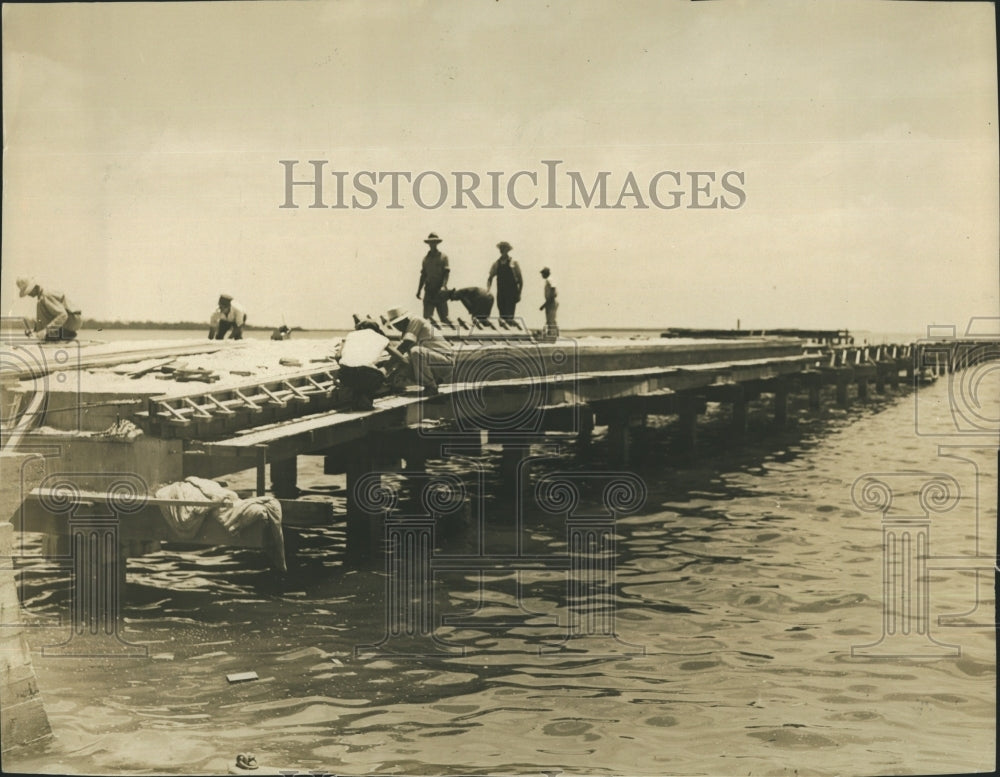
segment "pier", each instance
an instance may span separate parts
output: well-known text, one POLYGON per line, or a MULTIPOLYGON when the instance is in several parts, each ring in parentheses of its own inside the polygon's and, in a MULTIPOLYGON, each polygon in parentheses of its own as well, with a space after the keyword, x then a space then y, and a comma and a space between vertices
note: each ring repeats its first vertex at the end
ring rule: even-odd
MULTIPOLYGON (((441 394, 431 400, 411 391, 377 397, 372 410, 351 410, 349 391, 338 384, 336 362, 326 358, 309 367, 297 359, 262 378, 230 374, 229 380, 203 383, 134 380, 147 367, 125 372, 119 381, 88 389, 87 371, 97 366, 140 364, 218 350, 224 345, 190 343, 114 353, 73 352, 78 365, 28 357, 34 345, 12 346, 16 359, 8 357, 3 399, 8 453, 38 451, 45 461, 46 480, 25 490, 23 502, 10 509, 17 530, 45 532, 55 553, 67 551, 73 505, 115 502, 108 484, 126 483, 135 503, 115 530, 122 561, 162 542, 177 541, 152 494, 156 486, 190 477, 219 478, 249 469, 256 471, 254 494, 278 497, 285 527, 312 526, 339 519, 330 502, 299 499, 297 458, 306 455, 323 455, 326 474, 345 473, 349 555, 368 556, 383 527, 354 500, 357 482, 373 471, 402 471, 441 453, 443 443, 500 444, 516 452, 556 431, 585 445, 596 427, 605 426, 613 462, 625 468, 635 454, 635 438, 650 416, 674 416, 677 440, 687 455, 696 455, 699 420, 710 402, 729 406, 733 440, 746 434, 749 402, 767 398, 775 427, 787 423, 789 397, 803 393, 814 412, 831 401, 840 407, 950 371, 977 357, 978 342, 953 340, 943 344, 853 345, 841 330, 825 340, 819 331, 803 337, 742 335, 737 338, 560 339, 536 342, 515 333, 455 338, 455 363, 441 375, 441 394), (105 429, 124 420, 132 422, 143 432, 127 439, 104 434, 105 429), (56 493, 74 503, 53 507, 56 493)), ((208 520, 196 536, 183 539, 187 544, 263 547, 266 534, 258 528, 234 536, 208 520)))
MULTIPOLYGON (((116 575, 123 575, 127 558, 181 539, 162 516, 162 502, 151 497, 157 486, 191 477, 220 478, 247 470, 256 471, 254 496, 273 495, 281 503, 283 527, 289 530, 347 520, 348 556, 358 560, 378 554, 384 522, 357 502, 357 483, 372 472, 413 471, 451 445, 500 444, 513 466, 529 444, 543 442, 549 433, 569 434, 586 447, 595 427, 606 426, 611 459, 626 468, 637 451, 636 440, 650 416, 674 416, 678 443, 685 455, 696 455, 699 420, 710 402, 729 405, 733 440, 746 434, 749 402, 766 398, 775 427, 787 423, 789 397, 807 393, 810 410, 819 411, 825 401, 846 408, 851 401, 912 385, 927 374, 942 374, 962 362, 973 346, 952 341, 946 350, 911 344, 856 346, 844 331, 803 333, 801 337, 744 334, 738 337, 531 339, 523 329, 478 327, 453 331, 454 363, 441 374, 442 394, 430 400, 410 391, 377 397, 372 410, 351 410, 351 393, 337 382, 337 363, 330 358, 282 359, 264 378, 233 369, 218 382, 158 381, 148 374, 184 355, 224 353, 240 362, 263 361, 252 343, 182 343, 120 350, 68 348, 63 355, 28 344, 11 343, 3 399, 9 433, 6 446, 24 454, 38 451, 45 461, 45 481, 26 485, 22 502, 6 507, 17 530, 44 532, 49 552, 65 556, 72 543, 74 520, 86 505, 122 515, 102 547, 117 546, 116 575), (299 497, 298 457, 323 455, 325 474, 346 474, 343 511, 335 510, 332 501, 299 497), (125 420, 136 425, 136 433, 126 439, 104 431, 125 420), (115 368, 114 380, 92 381, 89 370, 115 368), (124 513, 115 506, 125 493, 132 500, 124 513)), ((235 535, 207 520, 197 534, 182 539, 192 545, 263 548, 268 534, 257 525, 235 535)))
POLYGON ((735 442, 747 433, 749 402, 766 399, 773 427, 787 423, 790 396, 807 394, 810 411, 831 403, 843 408, 876 394, 903 389, 996 354, 981 341, 952 339, 916 344, 854 345, 845 331, 801 333, 801 337, 742 334, 738 337, 614 339, 532 339, 524 329, 454 331, 454 363, 441 371, 441 395, 428 399, 412 391, 377 396, 372 410, 351 410, 351 392, 337 382, 337 362, 324 354, 330 345, 312 341, 317 358, 274 358, 281 351, 257 352, 263 343, 182 342, 175 345, 53 349, 16 341, 5 344, 3 407, 6 456, 41 458, 43 474, 22 482, 21 498, 3 506, 16 530, 45 533, 47 553, 68 557, 89 536, 105 574, 121 579, 128 559, 180 540, 190 545, 266 548, 269 536, 259 524, 234 534, 207 520, 193 536, 180 537, 163 517, 164 500, 153 497, 157 486, 191 477, 220 478, 248 470, 255 471, 253 496, 273 495, 281 505, 283 527, 290 530, 347 521, 348 556, 355 560, 376 556, 382 546, 384 516, 358 501, 358 484, 378 472, 413 473, 457 444, 467 451, 489 443, 503 446, 505 466, 515 467, 529 447, 556 433, 586 447, 596 427, 606 427, 611 461, 625 469, 638 451, 636 441, 651 416, 673 416, 676 439, 683 456, 697 455, 699 420, 711 402, 728 406, 729 432, 735 442), (269 361, 266 377, 235 368, 204 382, 155 380, 151 373, 180 358, 200 354, 238 364, 269 361), (342 511, 332 501, 303 497, 298 481, 298 457, 323 456, 325 473, 346 475, 342 511), (136 425, 129 436, 112 433, 123 421, 136 425), (99 381, 91 373, 114 369, 99 381))

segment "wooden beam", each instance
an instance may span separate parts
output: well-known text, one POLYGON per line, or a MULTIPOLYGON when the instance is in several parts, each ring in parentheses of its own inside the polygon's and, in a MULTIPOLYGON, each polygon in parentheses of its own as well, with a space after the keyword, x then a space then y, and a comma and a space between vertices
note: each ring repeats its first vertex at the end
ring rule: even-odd
MULTIPOLYGON (((206 517, 198 533, 192 539, 182 538, 173 531, 161 512, 163 506, 217 507, 218 503, 201 500, 172 500, 149 497, 145 507, 135 512, 118 516, 118 536, 123 541, 157 541, 208 546, 224 546, 254 548, 266 547, 267 532, 262 522, 248 526, 237 534, 232 534, 210 515, 206 517)), ((40 499, 45 491, 35 488, 22 505, 20 519, 14 522, 17 530, 39 532, 51 535, 64 535, 70 531, 72 521, 66 513, 54 514, 45 509, 40 499)), ((323 501, 279 499, 282 509, 282 523, 285 528, 331 525, 336 519, 332 503, 323 501)), ((83 507, 107 501, 107 493, 84 491, 73 501, 83 507)))

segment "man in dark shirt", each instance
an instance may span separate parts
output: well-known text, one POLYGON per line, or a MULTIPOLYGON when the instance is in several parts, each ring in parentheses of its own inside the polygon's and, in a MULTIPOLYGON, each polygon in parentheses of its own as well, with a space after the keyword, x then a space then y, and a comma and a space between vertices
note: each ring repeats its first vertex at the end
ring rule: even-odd
POLYGON ((448 292, 448 299, 460 301, 474 319, 479 320, 487 319, 491 315, 494 303, 494 297, 487 290, 480 287, 466 287, 461 289, 453 289, 448 292))
POLYGON ((416 297, 420 300, 423 291, 423 317, 429 320, 436 310, 441 322, 450 323, 448 317, 448 309, 446 288, 450 270, 447 256, 438 250, 438 244, 443 241, 433 232, 423 241, 429 245, 429 249, 423 260, 416 297))
POLYGON ((516 304, 520 301, 523 282, 521 272, 517 262, 508 255, 512 247, 507 241, 502 241, 496 245, 502 254, 491 267, 488 279, 487 292, 492 288, 493 278, 497 279, 497 307, 501 319, 507 321, 513 320, 516 304))

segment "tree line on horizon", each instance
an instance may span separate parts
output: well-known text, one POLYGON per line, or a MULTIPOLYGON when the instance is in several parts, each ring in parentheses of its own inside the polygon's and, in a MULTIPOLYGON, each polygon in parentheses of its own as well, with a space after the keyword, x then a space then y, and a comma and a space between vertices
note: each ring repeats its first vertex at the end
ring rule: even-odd
MULTIPOLYGON (((204 322, 182 321, 167 322, 146 320, 142 321, 135 321, 105 320, 89 318, 84 318, 81 327, 83 329, 154 329, 177 330, 196 330, 207 329, 208 325, 204 322)), ((278 327, 274 325, 246 324, 242 327, 246 330, 259 331, 272 331, 278 327)), ((290 331, 306 331, 303 327, 296 326, 290 327, 290 331)))

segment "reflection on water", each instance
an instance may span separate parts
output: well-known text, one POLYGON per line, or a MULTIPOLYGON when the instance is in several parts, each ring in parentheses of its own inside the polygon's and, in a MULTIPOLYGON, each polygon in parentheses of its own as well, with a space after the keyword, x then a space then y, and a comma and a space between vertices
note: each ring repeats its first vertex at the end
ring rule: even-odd
MULTIPOLYGON (((701 433, 702 454, 696 462, 677 460, 669 425, 651 425, 639 474, 648 490, 645 506, 616 522, 614 583, 609 592, 618 640, 565 641, 571 623, 587 610, 561 568, 438 569, 435 574, 435 637, 453 651, 413 659, 354 649, 385 637, 386 574, 380 569, 356 569, 344 563, 344 527, 310 529, 294 542, 299 554, 287 577, 278 577, 255 552, 229 550, 165 551, 130 561, 125 637, 150 649, 147 659, 70 659, 41 656, 38 649, 66 638, 52 619, 65 612, 67 575, 54 561, 24 570, 25 602, 40 624, 30 634, 39 681, 56 737, 45 749, 23 752, 4 766, 32 772, 219 773, 240 751, 253 751, 265 766, 344 773, 471 774, 562 772, 573 774, 857 774, 991 770, 993 763, 995 709, 992 577, 971 569, 931 569, 933 632, 937 640, 962 646, 960 657, 937 660, 852 658, 851 646, 877 642, 882 632, 882 535, 879 515, 860 512, 851 500, 851 485, 861 474, 909 469, 951 473, 964 487, 961 508, 933 521, 933 552, 952 557, 994 553, 996 468, 990 452, 974 448, 948 459, 938 456, 936 441, 914 435, 912 396, 814 418, 800 411, 795 430, 731 445, 722 414, 701 433), (230 686, 226 674, 253 670, 260 680, 230 686), (962 627, 940 627, 937 615, 963 612, 962 627)), ((435 556, 521 551, 551 560, 568 558, 566 521, 525 499, 520 539, 509 519, 512 497, 498 451, 487 449, 481 457, 429 462, 429 469, 455 473, 472 483, 479 471, 489 531, 481 537, 473 515, 462 514, 437 533, 435 556)), ((536 452, 531 478, 557 471, 591 473, 611 469, 600 434, 585 457, 567 438, 536 452)), ((323 483, 321 460, 303 459, 300 479, 323 483)), ((943 395, 944 382, 926 390, 943 395)))

